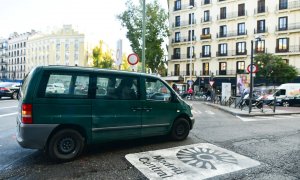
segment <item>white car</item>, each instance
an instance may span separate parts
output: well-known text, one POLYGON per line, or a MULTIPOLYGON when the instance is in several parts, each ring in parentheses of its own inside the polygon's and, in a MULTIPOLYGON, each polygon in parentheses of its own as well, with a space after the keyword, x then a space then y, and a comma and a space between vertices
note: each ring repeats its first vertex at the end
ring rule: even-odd
POLYGON ((46 93, 57 93, 61 94, 65 92, 65 89, 63 84, 61 83, 56 83, 52 84, 48 84, 46 88, 46 93))

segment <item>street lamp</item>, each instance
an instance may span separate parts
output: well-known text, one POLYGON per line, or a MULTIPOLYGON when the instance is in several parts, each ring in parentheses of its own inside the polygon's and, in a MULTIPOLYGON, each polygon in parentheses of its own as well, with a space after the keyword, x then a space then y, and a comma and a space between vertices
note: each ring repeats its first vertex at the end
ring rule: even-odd
MULTIPOLYGON (((190 47, 191 45, 190 50, 190 82, 189 84, 191 89, 192 87, 192 82, 191 84, 192 80, 192 56, 193 50, 192 46, 193 36, 192 30, 193 26, 192 27, 194 20, 194 14, 193 16, 191 12, 191 22, 190 37, 190 47)), ((189 5, 189 9, 191 9, 191 11, 194 7, 192 4, 190 7, 189 5)))
MULTIPOLYGON (((253 53, 254 55, 253 48, 253 42, 254 42, 252 39, 251 41, 251 58, 250 62, 251 60, 250 65, 250 85, 249 100, 249 113, 251 113, 252 107, 253 90, 253 83, 254 85, 253 80, 253 55, 254 57, 253 53)), ((257 37, 255 38, 255 42, 260 41, 262 41, 262 38, 261 37, 257 37)))

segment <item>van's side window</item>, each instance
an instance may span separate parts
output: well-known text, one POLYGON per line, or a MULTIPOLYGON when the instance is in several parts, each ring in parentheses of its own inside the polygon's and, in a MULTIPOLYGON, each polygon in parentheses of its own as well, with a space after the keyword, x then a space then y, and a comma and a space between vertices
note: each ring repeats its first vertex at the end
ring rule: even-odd
POLYGON ((97 77, 97 79, 96 98, 101 99, 129 100, 136 100, 139 98, 138 95, 138 78, 132 77, 122 77, 111 76, 107 77, 97 77))
POLYGON ((165 101, 169 101, 171 96, 171 92, 170 91, 165 84, 161 81, 157 79, 151 78, 146 78, 145 84, 146 90, 146 99, 148 100, 165 101))
POLYGON ((42 81, 38 94, 39 97, 47 97, 74 98, 88 98, 89 81, 89 77, 88 75, 58 74, 55 73, 51 74, 45 74, 42 81))

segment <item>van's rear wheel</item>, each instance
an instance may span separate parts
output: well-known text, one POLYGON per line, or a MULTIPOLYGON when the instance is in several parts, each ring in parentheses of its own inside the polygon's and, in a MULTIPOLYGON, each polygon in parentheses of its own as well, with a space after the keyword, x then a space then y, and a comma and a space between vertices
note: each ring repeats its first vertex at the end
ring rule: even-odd
POLYGON ((187 135, 188 136, 190 129, 190 125, 187 119, 183 118, 178 118, 178 120, 177 118, 173 124, 172 131, 171 129, 171 134, 170 134, 172 139, 177 141, 186 139, 187 135))
POLYGON ((49 142, 48 149, 48 153, 51 158, 55 160, 57 160, 68 161, 73 159, 80 155, 84 147, 84 139, 80 133, 72 129, 63 129, 54 134, 51 138, 49 142))

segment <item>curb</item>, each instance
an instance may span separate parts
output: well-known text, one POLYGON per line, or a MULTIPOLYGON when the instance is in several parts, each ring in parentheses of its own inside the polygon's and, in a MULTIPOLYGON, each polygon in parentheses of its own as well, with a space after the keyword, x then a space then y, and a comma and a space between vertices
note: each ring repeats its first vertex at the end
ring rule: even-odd
POLYGON ((262 116, 268 116, 281 115, 285 115, 300 114, 300 112, 292 112, 276 113, 266 114, 262 112, 261 114, 247 114, 234 112, 222 107, 222 106, 217 105, 209 103, 206 102, 205 104, 207 105, 223 111, 233 115, 236 116, 247 117, 262 116))

